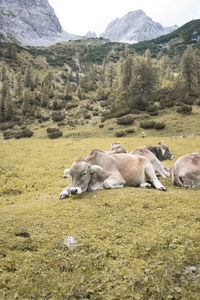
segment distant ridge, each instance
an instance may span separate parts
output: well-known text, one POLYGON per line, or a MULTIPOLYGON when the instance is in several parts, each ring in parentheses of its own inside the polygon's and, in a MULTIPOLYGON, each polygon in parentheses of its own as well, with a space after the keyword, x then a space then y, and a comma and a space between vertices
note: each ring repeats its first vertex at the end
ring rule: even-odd
POLYGON ((137 10, 129 12, 124 16, 120 19, 118 18, 110 22, 106 29, 100 36, 108 39, 113 42, 122 42, 135 43, 146 40, 150 40, 173 31, 179 27, 177 25, 168 27, 164 27, 159 23, 154 21, 149 17, 141 10, 137 10))

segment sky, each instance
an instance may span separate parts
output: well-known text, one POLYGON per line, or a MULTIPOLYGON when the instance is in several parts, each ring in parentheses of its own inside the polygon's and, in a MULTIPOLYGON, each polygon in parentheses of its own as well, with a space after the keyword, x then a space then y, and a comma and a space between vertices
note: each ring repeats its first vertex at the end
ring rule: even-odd
POLYGON ((114 19, 122 17, 130 11, 141 9, 154 21, 159 23, 164 26, 169 26, 176 25, 180 26, 194 19, 200 19, 200 0, 49 0, 50 5, 53 7, 63 29, 64 30, 70 33, 83 36, 89 31, 95 32, 98 35, 104 32, 109 23, 114 19))

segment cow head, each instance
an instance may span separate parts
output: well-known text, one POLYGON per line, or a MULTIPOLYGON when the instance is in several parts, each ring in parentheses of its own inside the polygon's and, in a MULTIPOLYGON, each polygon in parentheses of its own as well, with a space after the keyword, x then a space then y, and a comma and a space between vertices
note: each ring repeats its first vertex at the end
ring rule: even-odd
POLYGON ((112 151, 116 151, 116 153, 127 153, 127 151, 121 146, 120 142, 114 142, 114 144, 113 142, 110 150, 112 151))
POLYGON ((158 153, 158 157, 160 161, 169 160, 167 159, 172 160, 174 157, 170 152, 168 147, 161 142, 159 142, 157 147, 158 151, 157 149, 158 153))
POLYGON ((80 194, 88 190, 88 187, 91 180, 92 174, 102 169, 101 167, 97 165, 93 165, 89 164, 86 160, 82 159, 78 159, 73 163, 71 168, 64 171, 64 177, 69 177, 70 174, 72 178, 72 183, 67 190, 67 194, 65 196, 65 192, 62 192, 61 196, 59 197, 62 199, 68 196, 68 194, 80 194))

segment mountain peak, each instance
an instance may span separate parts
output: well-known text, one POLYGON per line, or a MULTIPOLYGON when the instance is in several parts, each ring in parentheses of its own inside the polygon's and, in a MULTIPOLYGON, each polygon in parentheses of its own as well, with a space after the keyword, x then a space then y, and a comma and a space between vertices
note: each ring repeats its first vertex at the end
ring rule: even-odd
POLYGON ((29 1, 17 0, 0 0, 0 16, 1 20, 0 25, 0 32, 6 40, 10 40, 10 36, 12 36, 23 44, 28 45, 47 45, 58 42, 62 40, 77 39, 74 35, 64 32, 60 23, 55 13, 53 8, 49 4, 48 0, 33 0, 29 1))
POLYGON ((143 10, 136 10, 129 12, 121 18, 118 18, 110 22, 105 31, 101 35, 102 37, 107 38, 111 41, 116 42, 125 42, 134 43, 139 42, 145 40, 150 40, 166 33, 165 31, 170 32, 178 28, 170 27, 166 29, 158 22, 154 22, 151 18, 147 16, 143 10))

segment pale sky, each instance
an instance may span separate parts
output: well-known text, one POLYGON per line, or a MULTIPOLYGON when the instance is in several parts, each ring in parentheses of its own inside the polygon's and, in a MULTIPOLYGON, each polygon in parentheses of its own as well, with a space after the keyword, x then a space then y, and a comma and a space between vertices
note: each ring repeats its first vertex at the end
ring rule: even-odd
POLYGON ((200 19, 200 0, 126 0, 49 0, 50 5, 53 7, 63 29, 64 30, 70 33, 78 35, 84 35, 89 31, 95 32, 98 35, 105 31, 106 27, 113 19, 120 18, 130 11, 141 9, 154 21, 159 23, 164 26, 169 26, 176 25, 180 26, 194 19, 200 19))

